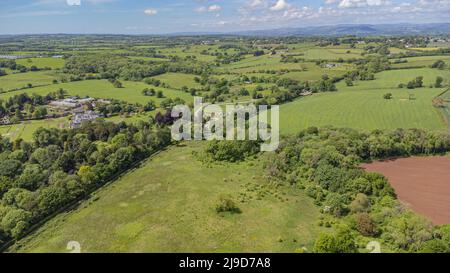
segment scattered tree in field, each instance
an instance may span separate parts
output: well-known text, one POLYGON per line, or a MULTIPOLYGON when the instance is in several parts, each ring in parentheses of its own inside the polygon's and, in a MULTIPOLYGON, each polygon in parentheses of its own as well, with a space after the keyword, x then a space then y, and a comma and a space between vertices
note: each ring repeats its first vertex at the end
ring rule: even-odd
POLYGON ((407 87, 408 89, 412 89, 419 88, 423 87, 423 76, 419 76, 417 77, 413 80, 409 82, 408 81, 407 87))
POLYGON ((436 61, 435 63, 433 63, 431 67, 434 68, 440 69, 441 70, 445 68, 445 62, 441 60, 436 61))
POLYGON ((148 89, 150 88, 146 88, 142 90, 142 94, 145 96, 155 96, 156 94, 156 93, 155 89, 152 88, 148 89))
POLYGON ((387 100, 389 100, 393 98, 393 94, 391 93, 387 93, 383 95, 383 98, 387 100))
POLYGON ((347 86, 353 86, 354 85, 352 80, 350 78, 346 78, 345 82, 347 86))
POLYGON ((117 80, 113 82, 113 86, 116 88, 123 88, 123 86, 121 82, 117 80))
POLYGON ((444 81, 443 77, 439 76, 436 78, 436 80, 434 86, 434 87, 439 88, 443 87, 442 86, 443 81, 444 81))

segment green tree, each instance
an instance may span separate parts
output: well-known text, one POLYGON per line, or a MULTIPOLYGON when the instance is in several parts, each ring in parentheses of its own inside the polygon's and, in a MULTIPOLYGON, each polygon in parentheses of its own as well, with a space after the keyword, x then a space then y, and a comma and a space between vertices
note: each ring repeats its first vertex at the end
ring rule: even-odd
POLYGON ((1 220, 0 224, 3 230, 8 234, 14 238, 19 238, 23 233, 29 226, 31 218, 31 214, 28 212, 22 209, 9 208, 5 215, 1 220))
POLYGON ((349 228, 340 228, 338 232, 334 234, 320 234, 318 238, 315 243, 313 251, 316 253, 354 253, 358 252, 357 246, 349 228))
POLYGON ((383 98, 387 100, 389 100, 393 98, 393 97, 392 93, 387 93, 383 95, 383 98))
POLYGON ((439 76, 436 78, 435 85, 434 83, 435 88, 441 88, 442 86, 443 81, 444 81, 443 77, 439 76))

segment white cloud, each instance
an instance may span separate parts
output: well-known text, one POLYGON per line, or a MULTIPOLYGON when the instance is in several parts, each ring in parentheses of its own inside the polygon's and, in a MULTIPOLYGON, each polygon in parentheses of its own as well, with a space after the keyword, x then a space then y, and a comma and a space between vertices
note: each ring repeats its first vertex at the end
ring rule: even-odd
POLYGON ((155 15, 159 12, 155 9, 149 8, 145 10, 144 13, 151 16, 151 15, 155 15))
POLYGON ((254 8, 256 7, 260 7, 264 5, 265 5, 265 1, 263 0, 252 0, 249 4, 249 6, 254 8))
POLYGON ((222 9, 221 6, 217 5, 212 5, 208 7, 208 11, 213 12, 220 11, 222 9))
POLYGON ((377 6, 383 6, 388 4, 391 2, 388 0, 343 0, 339 3, 339 7, 342 8, 356 8, 360 7, 377 6))
POLYGON ((222 7, 218 5, 212 5, 207 7, 203 6, 202 6, 196 9, 195 11, 200 13, 211 12, 218 12, 222 10, 222 7))
POLYGON ((278 11, 286 9, 290 6, 285 0, 278 0, 275 5, 270 8, 273 11, 278 11))
POLYGON ((69 6, 80 6, 81 4, 81 0, 68 0, 66 1, 69 6))

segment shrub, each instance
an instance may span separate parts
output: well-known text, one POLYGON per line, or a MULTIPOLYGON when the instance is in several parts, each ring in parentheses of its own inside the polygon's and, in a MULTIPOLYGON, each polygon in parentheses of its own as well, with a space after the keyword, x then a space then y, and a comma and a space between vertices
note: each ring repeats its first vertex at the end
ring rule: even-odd
POLYGON ((350 210, 353 212, 362 212, 367 211, 370 205, 370 203, 369 199, 366 194, 360 193, 359 193, 351 203, 349 206, 350 210))
POLYGON ((255 141, 210 141, 205 151, 207 156, 212 159, 216 161, 222 161, 235 162, 244 160, 246 158, 259 152, 259 142, 255 141))
POLYGON ((362 235, 367 236, 376 236, 378 233, 378 229, 377 231, 376 225, 368 213, 360 213, 355 216, 356 224, 356 228, 362 235))
POLYGON ((216 206, 216 212, 219 213, 227 212, 234 213, 241 213, 241 211, 237 206, 230 196, 221 196, 217 205, 216 206))
POLYGON ((354 239, 349 228, 342 228, 335 234, 321 234, 316 241, 314 247, 313 251, 316 253, 357 253, 357 247, 354 239))

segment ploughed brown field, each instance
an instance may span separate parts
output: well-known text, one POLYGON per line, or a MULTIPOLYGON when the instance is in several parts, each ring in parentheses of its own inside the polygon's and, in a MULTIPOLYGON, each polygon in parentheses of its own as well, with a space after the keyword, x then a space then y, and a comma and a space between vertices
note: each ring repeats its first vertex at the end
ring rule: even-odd
POLYGON ((445 157, 414 157, 394 160, 380 161, 369 164, 364 164, 362 167, 368 171, 380 173, 386 176, 397 194, 399 199, 411 207, 416 212, 425 216, 435 224, 450 224, 450 156, 445 157))

